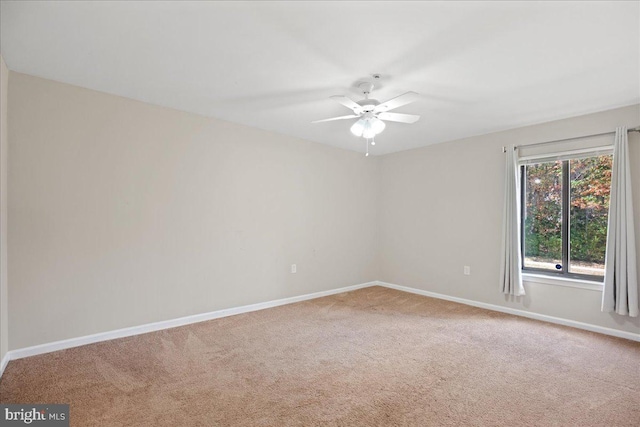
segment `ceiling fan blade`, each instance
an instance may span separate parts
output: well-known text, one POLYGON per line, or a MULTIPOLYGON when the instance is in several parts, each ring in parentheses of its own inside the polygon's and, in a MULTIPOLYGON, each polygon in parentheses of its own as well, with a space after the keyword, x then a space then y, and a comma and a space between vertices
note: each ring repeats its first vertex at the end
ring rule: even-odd
POLYGON ((330 98, 340 103, 350 109, 356 114, 360 114, 362 111, 362 107, 358 104, 352 100, 344 96, 338 95, 334 95, 336 96, 331 96, 330 98))
POLYGON ((332 121, 337 120, 349 119, 353 118, 357 118, 360 116, 358 115, 346 115, 348 116, 343 116, 326 119, 313 121, 310 123, 316 123, 332 121))
POLYGON ((388 111, 410 103, 415 101, 419 99, 419 94, 410 91, 396 97, 385 102, 381 103, 375 107, 374 112, 378 113, 388 111))
POLYGON ((389 121, 405 123, 410 123, 408 124, 414 123, 420 119, 419 115, 383 112, 377 115, 378 118, 385 121, 389 121))

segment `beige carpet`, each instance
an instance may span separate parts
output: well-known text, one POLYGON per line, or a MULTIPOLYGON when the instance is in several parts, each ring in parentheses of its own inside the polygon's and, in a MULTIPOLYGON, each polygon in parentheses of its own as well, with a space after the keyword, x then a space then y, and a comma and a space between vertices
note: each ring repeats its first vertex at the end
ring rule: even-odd
POLYGON ((101 343, 10 362, 0 383, 1 403, 70 403, 72 426, 306 426, 325 425, 348 426, 640 426, 640 343, 628 341, 378 287, 372 288, 149 334, 101 343))

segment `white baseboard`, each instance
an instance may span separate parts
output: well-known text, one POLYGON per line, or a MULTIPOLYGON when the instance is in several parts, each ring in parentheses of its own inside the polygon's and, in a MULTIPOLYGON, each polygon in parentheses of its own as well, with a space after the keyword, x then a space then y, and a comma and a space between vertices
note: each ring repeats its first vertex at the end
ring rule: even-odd
POLYGON ((260 303, 189 316, 132 327, 53 342, 10 351, 5 355, 0 364, 0 378, 9 361, 70 348, 172 328, 214 319, 255 311, 351 291, 376 285, 411 293, 450 301, 481 308, 548 322, 573 327, 640 342, 640 334, 623 331, 585 323, 502 306, 455 297, 423 290, 379 281, 374 281, 356 285, 260 303))
POLYGON ((10 359, 10 355, 9 352, 7 352, 0 362, 0 379, 10 359))
POLYGON ((369 282, 361 284, 330 290, 270 301, 226 309, 147 324, 79 337, 9 351, 2 362, 2 373, 8 361, 80 346, 114 339, 122 338, 157 331, 200 322, 260 310, 346 292, 375 285, 378 282, 369 282))
POLYGON ((384 282, 377 281, 377 285, 397 290, 445 300, 499 312, 507 313, 514 315, 548 322, 590 331, 640 342, 640 334, 633 333, 567 319, 512 308, 455 297, 423 290, 384 282))

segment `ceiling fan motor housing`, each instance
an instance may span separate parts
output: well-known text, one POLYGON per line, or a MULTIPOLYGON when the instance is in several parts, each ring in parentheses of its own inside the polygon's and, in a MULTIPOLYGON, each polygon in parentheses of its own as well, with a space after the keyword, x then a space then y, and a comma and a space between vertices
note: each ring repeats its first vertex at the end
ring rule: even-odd
POLYGON ((356 102, 363 108, 363 112, 368 112, 373 111, 373 109, 381 103, 378 100, 374 99, 364 99, 356 102))

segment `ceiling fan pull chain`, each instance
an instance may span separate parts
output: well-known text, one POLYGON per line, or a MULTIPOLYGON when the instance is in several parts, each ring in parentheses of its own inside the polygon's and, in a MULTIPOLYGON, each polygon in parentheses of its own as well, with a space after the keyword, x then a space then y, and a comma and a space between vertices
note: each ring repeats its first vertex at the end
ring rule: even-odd
POLYGON ((365 139, 366 148, 366 152, 365 156, 368 157, 369 155, 369 139, 365 139))

